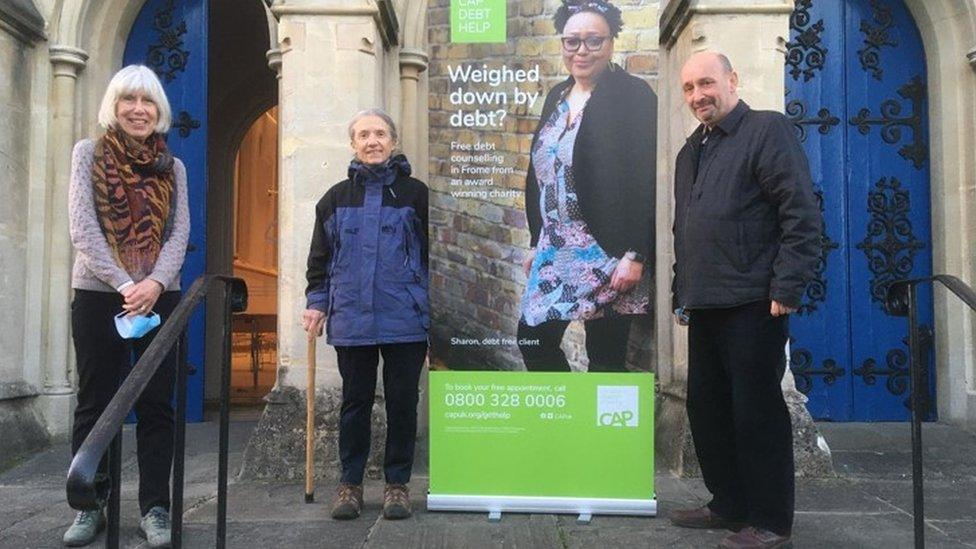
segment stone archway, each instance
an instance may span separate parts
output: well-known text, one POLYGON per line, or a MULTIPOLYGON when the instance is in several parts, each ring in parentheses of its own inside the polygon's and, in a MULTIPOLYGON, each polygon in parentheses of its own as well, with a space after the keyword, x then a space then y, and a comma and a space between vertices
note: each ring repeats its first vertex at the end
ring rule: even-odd
MULTIPOLYGON (((210 6, 210 58, 221 60, 209 66, 209 100, 207 238, 207 262, 209 271, 231 273, 233 269, 234 171, 235 159, 241 140, 254 121, 263 113, 278 103, 278 85, 275 71, 269 68, 266 55, 276 37, 276 24, 260 0, 245 3, 238 0, 214 0, 210 6)), ((208 300, 206 358, 208 364, 216 364, 222 351, 218 297, 208 300)), ((219 369, 206 369, 205 395, 208 400, 219 396, 219 369)))
POLYGON ((413 163, 417 176, 426 181, 428 174, 428 163, 419 159, 428 157, 428 128, 426 123, 428 111, 427 104, 427 73, 428 57, 426 51, 426 15, 428 4, 427 0, 413 0, 406 2, 403 11, 403 27, 401 40, 403 47, 399 54, 400 76, 402 90, 401 123, 403 133, 408 139, 404 151, 413 163))
POLYGON ((38 274, 38 286, 28 289, 29 298, 42 305, 28 308, 25 324, 40 327, 40 335, 36 360, 40 368, 43 387, 39 403, 51 434, 56 437, 65 436, 68 431, 75 393, 72 370, 74 361, 70 333, 70 313, 72 252, 66 215, 71 159, 69 153, 78 137, 94 135, 97 125, 95 114, 108 79, 121 63, 126 35, 143 4, 143 0, 87 0, 62 3, 51 16, 48 52, 50 61, 50 104, 48 109, 45 147, 48 152, 47 181, 44 191, 36 194, 39 205, 33 208, 32 226, 39 228, 34 238, 44 246, 34 257, 35 264, 28 267, 38 274))
MULTIPOLYGON (((31 309, 25 323, 41 326, 39 361, 44 385, 42 406, 52 434, 63 434, 67 430, 74 391, 71 373, 73 361, 69 326, 70 280, 72 256, 66 217, 61 214, 66 208, 68 182, 70 175, 70 151, 77 138, 97 135, 96 113, 107 82, 122 63, 127 36, 146 0, 80 0, 60 3, 51 16, 49 42, 51 103, 49 108, 46 149, 51 152, 47 180, 51 182, 42 194, 43 206, 38 208, 44 215, 34 226, 43 227, 44 235, 37 235, 37 242, 44 242, 45 250, 37 256, 44 265, 35 270, 43 273, 35 299, 44 306, 31 309)), ((277 23, 260 0, 252 0, 260 7, 264 17, 261 26, 267 25, 267 41, 261 44, 262 53, 277 46, 277 23)))
MULTIPOLYGON (((933 256, 933 272, 957 275, 972 286, 976 282, 976 162, 971 153, 976 147, 976 56, 976 5, 972 2, 905 0, 922 36, 929 75, 929 99, 933 256)), ((960 301, 946 292, 935 292, 936 351, 938 359, 936 369, 939 419, 971 427, 976 426, 976 355, 973 351, 975 341, 972 316, 960 301)))

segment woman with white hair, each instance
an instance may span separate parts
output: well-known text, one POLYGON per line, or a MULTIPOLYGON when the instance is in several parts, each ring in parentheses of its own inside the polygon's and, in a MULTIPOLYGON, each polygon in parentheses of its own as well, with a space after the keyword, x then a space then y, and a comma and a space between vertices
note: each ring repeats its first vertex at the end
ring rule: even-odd
MULTIPOLYGON (((171 110, 160 81, 148 67, 132 64, 115 73, 105 92, 97 118, 105 133, 97 139, 77 142, 73 151, 69 198, 70 234, 76 252, 72 277, 73 297, 71 318, 79 384, 72 436, 72 454, 76 452, 115 393, 130 360, 127 344, 117 329, 114 317, 122 313, 131 319, 158 316, 165 323, 180 299, 180 276, 189 234, 186 170, 181 161, 170 154, 164 137, 171 124, 171 110)), ((171 403, 177 364, 176 352, 171 352, 159 367, 135 405, 139 475, 140 531, 151 547, 170 547, 169 488, 173 449, 174 415, 171 403)), ((67 546, 82 546, 92 542, 105 524, 104 511, 99 509, 79 512, 62 539, 67 546)), ((102 502, 114 487, 107 476, 107 460, 103 459, 95 482, 102 502)), ((137 359, 144 352, 158 331, 154 329, 132 342, 137 359)))
POLYGON ((428 189, 424 183, 410 176, 412 170, 404 154, 393 154, 397 144, 396 126, 390 116, 380 108, 359 112, 349 124, 350 143, 355 155, 348 169, 348 177, 330 188, 316 206, 316 217, 307 265, 307 304, 302 316, 304 330, 320 336, 324 324, 328 343, 336 348, 342 391, 339 445, 342 473, 330 515, 337 520, 358 518, 363 508, 363 479, 371 442, 371 414, 375 396, 379 355, 383 356, 383 382, 387 420, 387 433, 384 458, 385 491, 382 512, 386 519, 405 519, 412 514, 408 488, 414 457, 417 423, 418 382, 426 355, 429 324, 428 285, 428 189))

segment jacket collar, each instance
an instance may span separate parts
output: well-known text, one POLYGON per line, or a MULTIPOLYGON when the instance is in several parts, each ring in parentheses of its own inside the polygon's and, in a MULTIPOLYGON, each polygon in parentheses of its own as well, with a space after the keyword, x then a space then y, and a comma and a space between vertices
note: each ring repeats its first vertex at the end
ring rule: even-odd
POLYGON ((743 117, 750 109, 750 108, 741 98, 730 113, 714 127, 720 130, 725 134, 728 134, 735 129, 743 117))
POLYGON ((365 184, 372 181, 377 181, 385 185, 391 185, 397 178, 409 176, 412 172, 412 168, 404 154, 397 154, 392 157, 384 164, 380 166, 369 166, 355 159, 350 162, 347 175, 353 182, 357 182, 361 184, 365 184))
MULTIPOLYGON (((726 135, 733 131, 741 121, 745 114, 751 110, 747 103, 740 99, 732 111, 715 126, 713 128, 713 132, 716 128, 726 135)), ((700 123, 693 133, 687 138, 687 142, 696 148, 700 147, 702 136, 705 130, 705 125, 700 123)))

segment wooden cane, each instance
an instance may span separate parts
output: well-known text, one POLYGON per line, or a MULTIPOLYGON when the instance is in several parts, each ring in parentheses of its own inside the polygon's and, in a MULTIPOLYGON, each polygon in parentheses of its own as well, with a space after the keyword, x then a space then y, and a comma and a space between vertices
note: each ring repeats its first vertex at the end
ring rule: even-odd
POLYGON ((307 386, 306 451, 305 490, 305 502, 311 504, 314 500, 314 471, 315 433, 315 390, 316 386, 315 377, 316 347, 317 335, 314 327, 308 331, 307 344, 307 386))

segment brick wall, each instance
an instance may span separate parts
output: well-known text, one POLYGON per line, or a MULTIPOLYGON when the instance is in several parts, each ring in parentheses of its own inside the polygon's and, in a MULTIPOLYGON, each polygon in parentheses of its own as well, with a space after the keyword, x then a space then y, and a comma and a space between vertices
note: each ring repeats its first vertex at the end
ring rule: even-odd
MULTIPOLYGON (((548 89, 568 76, 560 57, 561 46, 551 21, 559 0, 521 0, 508 2, 508 42, 504 44, 450 44, 449 12, 450 0, 429 0, 428 36, 430 47, 429 88, 431 276, 432 328, 432 359, 435 364, 468 369, 522 369, 520 356, 515 344, 451 345, 451 338, 515 338, 521 295, 526 281, 520 264, 530 241, 524 211, 524 182, 532 136, 548 89), (542 78, 538 84, 520 84, 522 91, 540 92, 533 108, 509 106, 500 126, 463 129, 451 126, 451 113, 475 111, 477 105, 452 105, 449 93, 458 86, 449 80, 448 67, 468 64, 529 69, 538 64, 542 78), (491 175, 492 185, 485 187, 451 185, 460 175, 452 174, 451 141, 466 143, 485 142, 495 149, 490 154, 502 156, 501 174, 491 175), (455 196, 453 190, 496 190, 501 196, 455 196)), ((658 1, 649 0, 622 0, 615 3, 623 12, 624 28, 615 42, 614 60, 630 72, 645 78, 656 89, 658 28, 658 1)), ((651 369, 652 322, 648 319, 637 323, 632 333, 632 368, 651 369)), ((564 348, 574 368, 586 365, 581 326, 574 323, 564 341, 564 348)), ((512 90, 514 86, 496 88, 464 83, 464 91, 512 90)))

